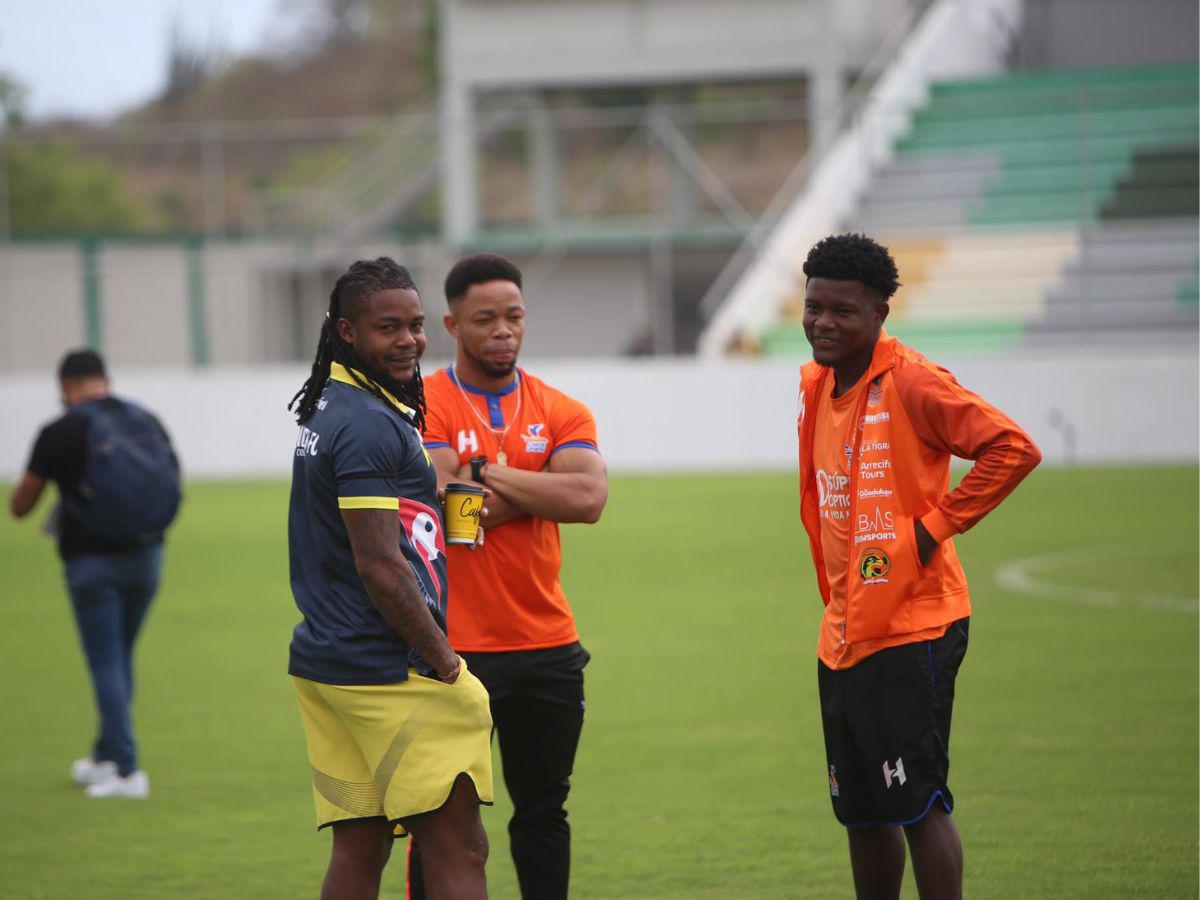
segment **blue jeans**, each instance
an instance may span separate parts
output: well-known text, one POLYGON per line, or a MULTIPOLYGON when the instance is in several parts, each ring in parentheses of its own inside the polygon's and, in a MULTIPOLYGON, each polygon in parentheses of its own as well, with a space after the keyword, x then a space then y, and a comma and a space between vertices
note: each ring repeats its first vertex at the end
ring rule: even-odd
POLYGON ((100 721, 99 734, 92 751, 92 759, 114 761, 123 776, 138 769, 137 754, 130 712, 134 691, 132 660, 133 646, 150 603, 158 587, 162 564, 162 545, 155 545, 127 552, 83 555, 65 561, 66 580, 84 652, 90 670, 100 721))

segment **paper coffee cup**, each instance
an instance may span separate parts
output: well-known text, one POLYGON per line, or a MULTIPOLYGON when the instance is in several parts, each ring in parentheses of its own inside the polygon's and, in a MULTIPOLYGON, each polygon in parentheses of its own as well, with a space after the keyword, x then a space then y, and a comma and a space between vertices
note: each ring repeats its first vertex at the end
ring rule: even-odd
POLYGON ((446 543, 470 545, 475 543, 479 527, 485 493, 483 488, 464 483, 446 483, 445 488, 444 511, 446 543))

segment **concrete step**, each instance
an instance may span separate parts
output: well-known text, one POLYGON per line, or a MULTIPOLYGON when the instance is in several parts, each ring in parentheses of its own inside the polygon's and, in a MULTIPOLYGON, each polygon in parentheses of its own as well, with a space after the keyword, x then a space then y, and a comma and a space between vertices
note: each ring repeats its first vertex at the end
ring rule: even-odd
POLYGON ((873 182, 869 195, 872 202, 904 202, 910 200, 954 199, 964 202, 981 196, 990 180, 995 177, 995 169, 978 168, 942 171, 933 166, 923 171, 895 171, 889 168, 881 172, 873 182))
POLYGON ((1125 248, 1106 257, 1100 254, 1091 253, 1083 257, 1078 257, 1063 268, 1063 277, 1067 280, 1086 277, 1093 278, 1106 278, 1127 275, 1139 278, 1151 274, 1169 275, 1181 281, 1196 272, 1196 252, 1194 248, 1181 252, 1163 253, 1164 248, 1149 248, 1125 248))
POLYGON ((1195 347, 1197 338, 1195 329, 1181 328, 1165 328, 1153 325, 1141 325, 1137 323, 1094 324, 1085 326, 1075 323, 1040 323, 1030 326, 1019 343, 1020 347, 1032 350, 1048 350, 1084 347, 1089 348, 1145 346, 1148 353, 1159 352, 1166 348, 1195 347))
POLYGON ((1200 236, 1200 219, 1193 217, 1162 217, 1158 219, 1124 223, 1105 223, 1092 230, 1093 236, 1099 240, 1109 239, 1117 243, 1139 238, 1149 241, 1178 240, 1192 240, 1200 236))
POLYGON ((1167 330, 1181 329, 1191 332, 1194 340, 1200 319, 1195 308, 1189 309, 1179 304, 1150 306, 1135 308, 1125 305, 1090 305, 1058 306, 1046 311, 1044 316, 1027 320, 1027 329, 1031 332, 1042 330, 1054 330, 1131 327, 1146 330, 1152 329, 1167 330))
POLYGON ((1098 309, 1110 308, 1146 309, 1154 307, 1176 307, 1186 308, 1191 305, 1180 301, 1180 283, 1167 283, 1153 286, 1134 296, 1123 295, 1091 285, 1088 290, 1075 290, 1073 286, 1059 284, 1046 293, 1044 305, 1045 309, 1090 307, 1098 309))
POLYGON ((872 233, 891 231, 912 230, 920 228, 930 231, 965 225, 967 220, 965 204, 952 200, 911 201, 890 203, 873 201, 869 199, 850 221, 872 233))

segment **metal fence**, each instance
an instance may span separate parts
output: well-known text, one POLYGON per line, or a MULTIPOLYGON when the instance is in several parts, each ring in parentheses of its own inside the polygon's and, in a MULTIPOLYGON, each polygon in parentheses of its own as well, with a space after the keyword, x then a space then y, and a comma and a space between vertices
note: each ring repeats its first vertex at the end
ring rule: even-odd
MULTIPOLYGON (((437 108, 431 100, 415 110, 394 117, 192 122, 173 124, 118 123, 108 127, 47 127, 2 135, 0 161, 10 183, 0 194, 0 223, 12 237, 71 231, 71 225, 29 228, 11 208, 17 187, 11 183, 17 158, 67 146, 80 162, 105 165, 138 211, 135 221, 89 230, 143 234, 294 233, 363 235, 380 231, 430 233, 438 230, 442 152, 437 108)), ((558 227, 562 222, 604 218, 689 225, 714 217, 742 231, 763 210, 808 143, 807 109, 803 83, 780 86, 777 98, 601 106, 522 95, 491 98, 477 120, 475 137, 483 228, 558 227)))

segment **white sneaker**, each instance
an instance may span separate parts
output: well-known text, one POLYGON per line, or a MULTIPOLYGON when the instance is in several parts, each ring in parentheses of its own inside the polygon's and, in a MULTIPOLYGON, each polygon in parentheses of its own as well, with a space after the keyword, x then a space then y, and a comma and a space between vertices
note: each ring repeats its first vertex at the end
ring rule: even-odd
POLYGON ((91 798, 104 798, 115 797, 139 799, 149 798, 150 792, 150 787, 147 774, 143 771, 139 770, 123 777, 114 772, 106 779, 90 786, 86 789, 85 794, 91 798))
POLYGON ((115 762, 109 761, 97 761, 90 758, 81 758, 73 762, 71 768, 71 777, 74 782, 80 785, 87 786, 99 783, 117 774, 117 766, 115 762))

